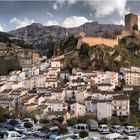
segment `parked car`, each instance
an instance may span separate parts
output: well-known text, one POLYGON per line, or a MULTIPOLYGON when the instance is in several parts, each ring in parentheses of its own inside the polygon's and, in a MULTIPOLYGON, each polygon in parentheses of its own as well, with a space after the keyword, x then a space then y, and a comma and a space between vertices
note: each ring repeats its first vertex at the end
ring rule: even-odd
POLYGON ((99 138, 95 137, 88 137, 84 138, 84 140, 99 140, 99 138))
POLYGON ((112 133, 110 134, 106 134, 108 135, 104 136, 104 140, 117 140, 121 139, 122 135, 121 137, 121 134, 117 133, 112 133))
POLYGON ((98 129, 98 133, 99 132, 103 134, 108 134, 109 132, 109 127, 105 124, 101 124, 103 125, 99 125, 98 129))
POLYGON ((69 134, 57 135, 59 134, 54 134, 50 135, 49 140, 59 140, 68 138, 74 135, 73 133, 67 133, 69 134))
POLYGON ((122 133, 123 131, 122 127, 119 125, 113 125, 110 129, 111 132, 116 133, 122 133))
POLYGON ((34 132, 31 128, 28 128, 24 129, 22 133, 26 135, 30 135, 34 134, 34 132))
POLYGON ((77 132, 84 131, 88 131, 88 127, 87 124, 81 123, 79 124, 77 124, 71 127, 71 130, 76 133, 77 132))
POLYGON ((46 131, 44 130, 40 130, 42 129, 38 130, 34 132, 34 136, 41 137, 46 137, 46 131))
POLYGON ((4 138, 2 139, 7 140, 18 140, 26 137, 24 136, 26 135, 19 134, 18 132, 14 131, 6 131, 4 135, 4 138))
POLYGON ((124 127, 123 132, 129 135, 136 135, 138 131, 137 129, 132 126, 125 126, 125 129, 124 127))
POLYGON ((5 123, 1 125, 1 128, 7 128, 9 130, 14 130, 15 127, 8 123, 5 123))
POLYGON ((6 132, 5 130, 0 130, 0 139, 3 139, 6 132))
POLYGON ((89 119, 87 122, 87 123, 89 130, 97 130, 98 128, 98 122, 92 119, 89 119))
POLYGON ((81 140, 79 136, 79 134, 75 134, 65 139, 66 140, 81 140))
POLYGON ((34 124, 34 120, 31 119, 33 118, 25 118, 21 121, 24 122, 29 122, 33 124, 34 124))
POLYGON ((18 125, 20 126, 15 126, 14 130, 20 133, 22 133, 25 129, 25 127, 18 125))

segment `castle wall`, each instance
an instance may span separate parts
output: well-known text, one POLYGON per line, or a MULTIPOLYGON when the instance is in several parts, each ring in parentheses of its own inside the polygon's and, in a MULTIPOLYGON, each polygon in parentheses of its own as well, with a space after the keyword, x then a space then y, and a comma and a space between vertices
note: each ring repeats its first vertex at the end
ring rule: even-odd
POLYGON ((100 45, 103 44, 110 47, 114 48, 114 46, 118 45, 118 39, 117 38, 115 39, 110 39, 98 37, 82 37, 84 38, 80 38, 78 41, 77 48, 81 48, 79 47, 84 43, 86 43, 90 46, 100 45))

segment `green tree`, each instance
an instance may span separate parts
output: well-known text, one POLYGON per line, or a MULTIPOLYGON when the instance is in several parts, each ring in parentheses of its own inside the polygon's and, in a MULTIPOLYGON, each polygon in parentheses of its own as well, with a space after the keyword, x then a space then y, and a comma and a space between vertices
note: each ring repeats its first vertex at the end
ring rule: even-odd
POLYGON ((33 124, 29 122, 26 122, 24 125, 25 128, 32 128, 33 126, 33 124))
POLYGON ((88 132, 86 131, 80 131, 79 134, 80 137, 83 138, 88 137, 88 132))
POLYGON ((18 122, 18 120, 17 122, 14 118, 13 120, 10 120, 9 124, 12 124, 10 125, 14 126, 19 123, 18 122))
POLYGON ((140 119, 138 118, 134 115, 130 117, 130 124, 136 127, 138 127, 140 124, 140 119))
POLYGON ((64 121, 64 117, 63 116, 58 118, 57 117, 58 122, 62 123, 64 121))
POLYGON ((110 119, 108 123, 110 125, 121 125, 121 123, 118 117, 112 117, 111 121, 110 119))
POLYGON ((90 49, 89 45, 87 43, 83 43, 81 46, 80 51, 80 55, 84 56, 88 56, 88 53, 90 49))
POLYGON ((2 123, 6 122, 6 118, 2 115, 0 115, 0 123, 2 123))
POLYGON ((60 130, 59 128, 59 133, 63 135, 67 133, 68 133, 68 129, 66 128, 61 128, 60 130))
POLYGON ((70 126, 72 126, 76 124, 78 122, 76 118, 72 118, 68 120, 67 119, 67 124, 70 126))
POLYGON ((138 30, 138 25, 136 24, 135 23, 132 27, 133 32, 134 30, 138 30))

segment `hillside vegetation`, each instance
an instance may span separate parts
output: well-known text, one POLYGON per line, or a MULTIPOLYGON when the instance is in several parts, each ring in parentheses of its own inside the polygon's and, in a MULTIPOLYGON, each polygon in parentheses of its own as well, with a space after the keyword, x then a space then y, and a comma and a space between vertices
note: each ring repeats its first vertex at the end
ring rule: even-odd
POLYGON ((91 47, 89 47, 89 45, 85 43, 83 43, 80 49, 74 49, 73 53, 69 54, 71 55, 66 55, 64 63, 65 69, 67 69, 71 72, 72 68, 79 68, 86 71, 99 70, 104 70, 102 71, 109 70, 118 71, 119 68, 123 66, 140 66, 140 40, 137 36, 133 35, 134 36, 129 36, 124 38, 119 42, 119 46, 117 46, 114 48, 109 47, 104 45, 99 45, 91 47))
POLYGON ((10 71, 17 70, 21 69, 20 63, 18 57, 19 53, 18 55, 18 49, 23 49, 23 50, 28 48, 28 46, 25 42, 25 41, 15 38, 13 38, 10 34, 2 32, 0 32, 0 75, 7 75, 10 71), (4 51, 5 53, 2 52, 4 51))

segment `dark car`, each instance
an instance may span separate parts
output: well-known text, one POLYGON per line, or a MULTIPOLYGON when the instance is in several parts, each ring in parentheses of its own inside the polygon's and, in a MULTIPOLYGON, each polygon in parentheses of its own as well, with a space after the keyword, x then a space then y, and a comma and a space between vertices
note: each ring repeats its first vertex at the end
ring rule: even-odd
POLYGON ((14 130, 15 127, 8 123, 5 123, 1 125, 1 128, 7 128, 9 130, 14 130))

